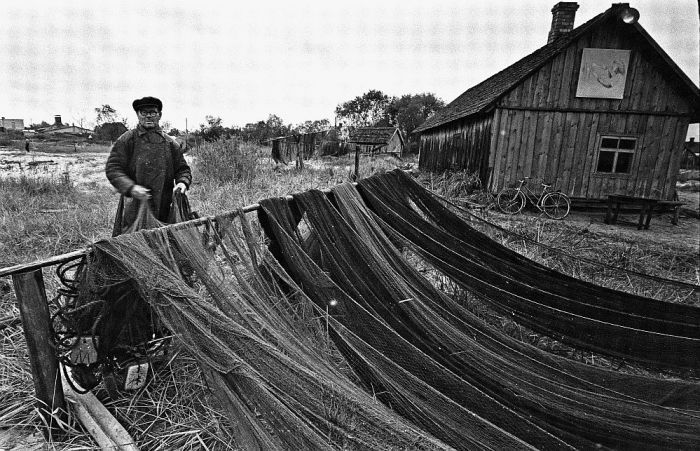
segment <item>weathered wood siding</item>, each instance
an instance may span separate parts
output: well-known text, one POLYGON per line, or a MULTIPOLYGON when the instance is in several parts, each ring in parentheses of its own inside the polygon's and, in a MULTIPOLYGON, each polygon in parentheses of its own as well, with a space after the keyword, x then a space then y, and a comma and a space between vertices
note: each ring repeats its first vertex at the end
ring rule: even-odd
POLYGON ((489 187, 495 191, 526 176, 556 183, 557 188, 574 197, 602 198, 614 193, 671 199, 692 108, 680 89, 674 88, 674 79, 667 66, 650 48, 640 46, 629 28, 611 24, 606 27, 600 27, 585 35, 501 98, 494 113, 494 133, 488 166, 493 169, 489 187), (623 99, 576 98, 576 91, 583 48, 629 49, 631 54, 623 99), (638 141, 630 174, 607 174, 595 173, 601 134, 636 137, 638 141))
POLYGON ((512 184, 526 176, 555 184, 557 188, 573 197, 602 198, 614 193, 639 196, 651 196, 666 199, 672 198, 689 121, 688 117, 605 113, 584 113, 497 109, 494 115, 494 138, 488 166, 493 168, 489 187, 494 191, 512 184), (607 135, 636 137, 638 141, 629 174, 603 174, 594 172, 601 136, 607 135))
POLYGON ((491 144, 492 115, 487 115, 477 118, 472 118, 456 121, 441 127, 423 133, 420 138, 420 145, 419 166, 430 170, 439 171, 456 168, 463 169, 478 173, 482 181, 487 180, 488 170, 488 155, 491 144))

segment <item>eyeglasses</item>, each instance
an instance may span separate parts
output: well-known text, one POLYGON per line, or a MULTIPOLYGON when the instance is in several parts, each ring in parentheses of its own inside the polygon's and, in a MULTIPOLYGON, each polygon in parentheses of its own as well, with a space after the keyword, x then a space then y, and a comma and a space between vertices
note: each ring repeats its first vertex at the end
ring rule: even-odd
POLYGON ((139 111, 139 114, 145 117, 154 117, 159 115, 159 112, 157 111, 139 111))

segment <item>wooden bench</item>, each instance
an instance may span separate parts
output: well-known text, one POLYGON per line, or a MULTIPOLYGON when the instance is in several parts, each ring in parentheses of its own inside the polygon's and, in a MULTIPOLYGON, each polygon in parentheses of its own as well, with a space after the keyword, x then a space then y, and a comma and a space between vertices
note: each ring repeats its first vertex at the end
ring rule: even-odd
POLYGON ((659 201, 656 206, 661 209, 672 208, 674 212, 671 221, 672 225, 677 225, 680 216, 681 206, 686 204, 684 202, 676 201, 659 201))
POLYGON ((674 225, 678 224, 681 207, 686 203, 678 201, 670 201, 619 195, 609 195, 607 202, 607 210, 605 220, 605 224, 613 224, 617 223, 617 216, 622 206, 640 206, 640 218, 638 224, 638 229, 648 229, 651 218, 654 211, 659 210, 663 212, 673 209, 673 214, 670 222, 674 225))
POLYGON ((644 229, 648 229, 654 208, 656 207, 659 201, 658 199, 620 195, 608 195, 606 216, 604 222, 607 224, 616 224, 621 205, 640 206, 640 214, 637 226, 638 230, 644 229))

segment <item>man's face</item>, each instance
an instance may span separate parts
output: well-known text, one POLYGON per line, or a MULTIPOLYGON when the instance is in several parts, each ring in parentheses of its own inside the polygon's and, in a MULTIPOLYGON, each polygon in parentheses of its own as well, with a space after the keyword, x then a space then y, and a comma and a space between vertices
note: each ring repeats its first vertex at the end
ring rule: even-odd
POLYGON ((161 116, 161 112, 155 107, 145 107, 137 112, 139 124, 145 128, 149 129, 157 127, 161 116))

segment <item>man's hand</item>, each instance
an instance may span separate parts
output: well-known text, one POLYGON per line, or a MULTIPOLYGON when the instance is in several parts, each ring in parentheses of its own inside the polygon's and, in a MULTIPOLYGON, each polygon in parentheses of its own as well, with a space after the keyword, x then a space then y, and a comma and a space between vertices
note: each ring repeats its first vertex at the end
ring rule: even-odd
POLYGON ((173 192, 177 192, 179 190, 182 194, 186 194, 187 190, 187 185, 184 183, 180 182, 175 185, 173 192))
POLYGON ((138 200, 146 200, 150 198, 150 190, 142 186, 138 185, 134 185, 131 190, 130 193, 132 198, 134 198, 138 200))

